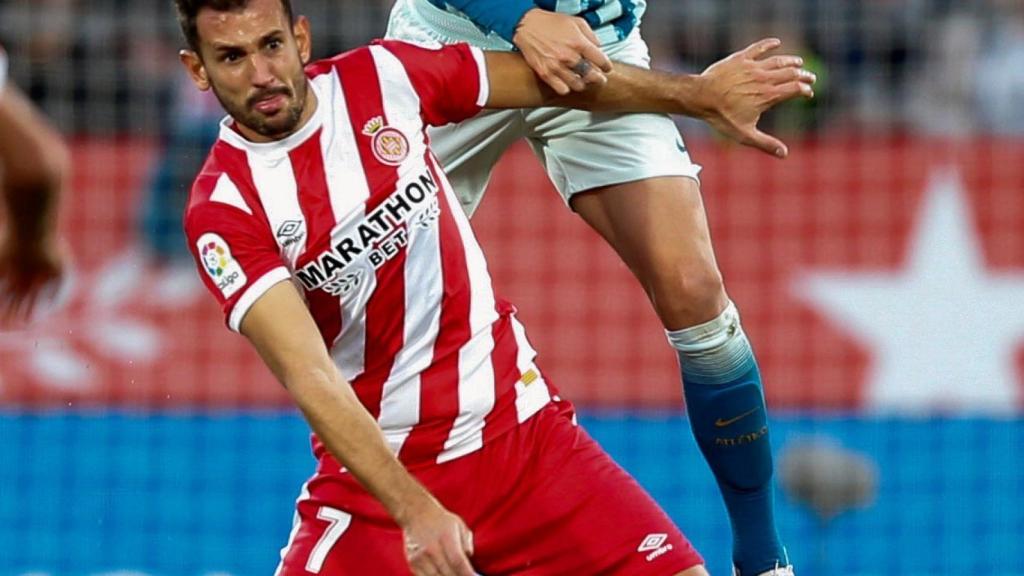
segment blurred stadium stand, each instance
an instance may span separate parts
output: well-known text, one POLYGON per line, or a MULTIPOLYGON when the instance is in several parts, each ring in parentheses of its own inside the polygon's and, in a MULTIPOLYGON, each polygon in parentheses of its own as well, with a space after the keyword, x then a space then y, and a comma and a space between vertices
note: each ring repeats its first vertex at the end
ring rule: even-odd
MULTIPOLYGON (((761 36, 776 35, 804 55, 822 78, 816 102, 784 106, 765 123, 790 141, 791 158, 782 162, 721 142, 695 121, 679 122, 699 163, 718 259, 762 362, 773 419, 773 443, 783 461, 811 442, 863 458, 877 482, 856 505, 822 516, 806 506, 800 491, 779 491, 780 526, 801 576, 900 574, 910 576, 953 574, 1024 575, 1024 419, 1024 4, 1019 0, 781 0, 762 4, 737 0, 652 0, 643 26, 657 66, 694 71, 761 36)), ((0 41, 11 55, 13 78, 57 121, 71 142, 76 170, 63 221, 77 261, 73 289, 64 307, 29 332, 0 335, 0 575, 269 575, 285 542, 299 485, 313 471, 306 426, 243 340, 228 333, 184 254, 178 218, 193 168, 204 156, 217 105, 190 90, 176 63, 179 36, 169 0, 0 0, 0 41)), ((675 361, 636 281, 606 246, 563 207, 528 148, 518 147, 506 157, 473 224, 490 259, 499 292, 517 304, 550 378, 581 406, 588 428, 659 500, 706 556, 712 575, 726 575, 730 537, 724 510, 684 419, 675 361)), ((382 34, 389 1, 293 0, 312 21, 317 55, 327 56, 382 34)))

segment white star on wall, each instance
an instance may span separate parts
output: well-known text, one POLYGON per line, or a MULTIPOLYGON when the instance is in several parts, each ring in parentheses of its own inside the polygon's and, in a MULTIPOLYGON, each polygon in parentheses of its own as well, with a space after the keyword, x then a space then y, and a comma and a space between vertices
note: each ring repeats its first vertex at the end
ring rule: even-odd
POLYGON ((932 177, 913 232, 905 268, 895 272, 864 273, 811 271, 804 274, 794 285, 797 294, 855 336, 872 351, 865 398, 867 407, 883 411, 959 410, 1009 413, 1019 409, 1020 392, 1014 368, 1014 353, 1024 336, 1024 272, 995 272, 986 269, 961 182, 954 172, 942 172, 932 177))

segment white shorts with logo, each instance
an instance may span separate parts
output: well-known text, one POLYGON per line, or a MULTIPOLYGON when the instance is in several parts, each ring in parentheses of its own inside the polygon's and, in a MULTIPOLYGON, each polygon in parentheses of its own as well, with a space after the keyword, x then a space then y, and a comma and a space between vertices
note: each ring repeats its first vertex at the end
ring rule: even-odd
MULTIPOLYGON (((493 168, 506 149, 517 140, 525 138, 546 169, 553 183, 567 203, 574 194, 599 187, 663 176, 685 176, 697 180, 701 167, 693 162, 673 121, 668 115, 599 113, 548 107, 535 109, 486 111, 461 123, 430 129, 432 148, 442 163, 467 213, 472 214, 482 198, 493 168)), ((426 0, 397 0, 391 13, 386 37, 421 44, 466 42, 487 50, 512 50, 512 45, 494 34, 486 35, 468 20, 435 7, 426 0)), ((637 28, 627 39, 602 47, 612 60, 646 68, 650 66, 648 49, 637 28)))

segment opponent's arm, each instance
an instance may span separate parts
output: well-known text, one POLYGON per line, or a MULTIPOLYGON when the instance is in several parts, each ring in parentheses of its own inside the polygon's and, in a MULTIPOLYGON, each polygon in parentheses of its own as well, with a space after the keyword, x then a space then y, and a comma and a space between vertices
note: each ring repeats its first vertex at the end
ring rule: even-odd
POLYGON ((69 156, 62 139, 28 100, 16 87, 7 84, 0 93, 0 196, 6 215, 5 224, 0 237, 0 325, 27 319, 31 314, 41 292, 53 287, 63 273, 64 257, 57 238, 58 202, 69 173, 69 156))
POLYGON ((618 63, 613 71, 607 75, 607 83, 590 86, 587 90, 563 96, 555 93, 535 77, 533 70, 515 53, 485 52, 490 88, 486 108, 525 108, 541 106, 561 106, 595 111, 652 112, 686 115, 702 119, 731 138, 781 158, 789 154, 786 146, 779 140, 758 130, 757 123, 762 113, 776 104, 797 97, 813 97, 814 74, 804 69, 801 57, 787 55, 769 56, 769 52, 781 46, 779 39, 765 39, 714 64, 698 75, 676 74, 645 69, 618 63))
POLYGON ((404 532, 407 558, 416 575, 444 573, 470 576, 474 574, 466 555, 472 555, 472 536, 462 520, 445 510, 429 492, 410 475, 389 449, 377 423, 359 401, 353 389, 333 364, 312 318, 294 286, 289 282, 281 282, 272 287, 253 304, 242 320, 240 330, 250 341, 280 382, 285 386, 313 429, 333 456, 347 468, 371 494, 380 500, 404 532))
POLYGON ((600 43, 587 22, 581 18, 537 8, 533 0, 445 0, 460 11, 476 24, 486 30, 494 32, 517 47, 527 63, 539 77, 558 94, 584 90, 588 85, 605 82, 604 72, 612 71, 612 63, 600 48, 600 43), (572 69, 582 60, 589 62, 587 72, 581 76, 572 69))

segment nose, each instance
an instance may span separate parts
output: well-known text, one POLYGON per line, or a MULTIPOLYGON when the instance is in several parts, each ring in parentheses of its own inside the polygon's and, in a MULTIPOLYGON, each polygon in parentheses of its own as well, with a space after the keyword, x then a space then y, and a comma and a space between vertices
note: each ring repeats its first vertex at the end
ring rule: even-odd
POLYGON ((260 54, 255 54, 251 56, 251 64, 252 70, 251 77, 251 81, 254 86, 262 87, 271 85, 274 81, 274 77, 271 71, 270 62, 260 54))

